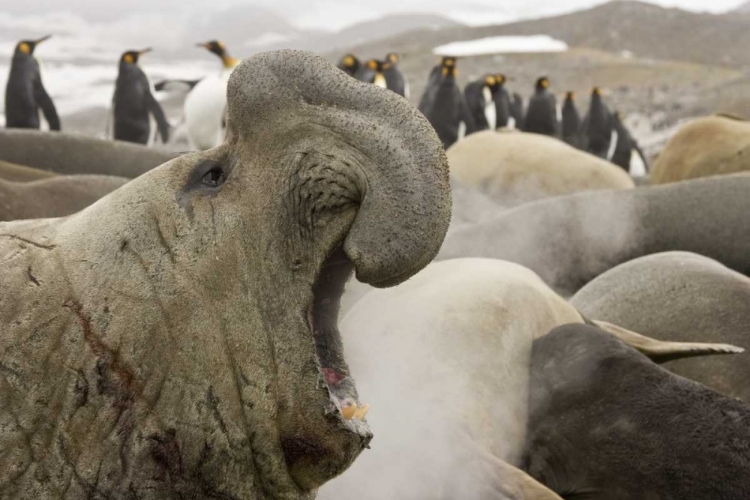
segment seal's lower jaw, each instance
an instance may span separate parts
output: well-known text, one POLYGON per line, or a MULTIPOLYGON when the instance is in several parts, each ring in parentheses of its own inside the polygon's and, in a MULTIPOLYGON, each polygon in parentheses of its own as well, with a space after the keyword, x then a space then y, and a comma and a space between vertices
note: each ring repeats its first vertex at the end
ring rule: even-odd
POLYGON ((368 447, 373 434, 365 420, 369 405, 360 403, 355 385, 343 356, 343 347, 337 323, 341 297, 347 281, 354 271, 354 266, 346 256, 342 248, 338 246, 324 262, 313 288, 313 301, 307 313, 308 324, 314 340, 317 365, 319 373, 318 386, 328 392, 328 403, 319 410, 328 423, 327 429, 317 429, 319 433, 315 440, 307 441, 298 439, 281 442, 290 474, 302 489, 315 489, 346 470, 363 449, 368 447))

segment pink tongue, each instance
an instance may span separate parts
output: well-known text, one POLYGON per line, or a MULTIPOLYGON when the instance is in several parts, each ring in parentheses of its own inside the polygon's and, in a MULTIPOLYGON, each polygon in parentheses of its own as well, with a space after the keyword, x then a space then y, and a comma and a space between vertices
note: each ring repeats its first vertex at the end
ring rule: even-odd
POLYGON ((326 383, 330 386, 334 387, 339 385, 347 376, 329 368, 322 368, 321 370, 324 376, 326 383))

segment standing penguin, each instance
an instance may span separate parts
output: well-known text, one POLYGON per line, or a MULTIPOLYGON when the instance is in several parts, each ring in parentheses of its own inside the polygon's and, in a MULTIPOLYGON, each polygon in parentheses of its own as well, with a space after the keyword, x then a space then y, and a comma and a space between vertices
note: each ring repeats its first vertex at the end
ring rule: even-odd
POLYGON ((525 116, 524 101, 521 95, 517 93, 513 93, 510 106, 510 112, 512 117, 515 121, 515 128, 520 130, 524 130, 524 118, 525 116))
POLYGON ((497 122, 496 105, 494 99, 499 87, 497 78, 493 75, 487 75, 481 79, 470 83, 465 87, 464 92, 466 103, 473 119, 476 131, 487 130, 495 130, 497 127, 497 122))
POLYGON ((372 83, 383 88, 386 88, 404 97, 409 98, 409 92, 408 84, 404 76, 396 66, 398 62, 398 56, 394 53, 389 53, 385 61, 381 61, 374 59, 369 60, 366 65, 366 71, 362 70, 357 74, 357 78, 368 83, 372 83))
POLYGON ((595 155, 608 160, 612 158, 616 139, 613 124, 612 115, 609 109, 603 101, 602 96, 602 90, 598 87, 593 87, 591 94, 591 99, 588 113, 583 122, 582 126, 583 148, 587 151, 595 155))
POLYGON ((359 59, 353 54, 347 54, 341 59, 337 65, 338 68, 345 72, 350 76, 354 77, 360 69, 361 63, 359 59))
POLYGON ((556 101, 555 96, 549 92, 550 83, 548 77, 541 77, 536 81, 534 94, 530 99, 524 122, 524 131, 528 132, 553 136, 557 136, 558 132, 558 125, 556 101))
POLYGON ((61 125, 54 103, 44 87, 39 63, 33 55, 36 46, 52 36, 48 35, 37 40, 23 40, 17 44, 12 59, 10 73, 6 88, 5 103, 6 128, 19 128, 40 129, 40 109, 51 130, 60 131, 61 125))
POLYGON ((220 58, 222 62, 222 69, 219 74, 206 77, 196 84, 192 91, 187 95, 184 105, 184 115, 188 137, 193 148, 203 150, 210 149, 219 145, 223 142, 226 128, 226 96, 228 80, 234 69, 241 61, 229 56, 223 43, 215 40, 205 43, 201 43, 196 46, 206 49, 220 58))
POLYGON ((420 100, 419 109, 432 124, 446 149, 464 136, 475 131, 475 126, 462 92, 456 82, 457 71, 456 66, 456 59, 451 57, 444 57, 440 64, 431 71, 426 89, 420 100))
POLYGON ((118 140, 151 145, 154 141, 156 135, 151 123, 151 115, 156 122, 162 142, 166 143, 169 138, 169 125, 160 105, 153 95, 153 89, 150 81, 138 64, 140 56, 152 50, 145 49, 140 51, 128 51, 122 54, 119 63, 119 71, 113 98, 113 138, 118 140))
POLYGON ((648 163, 646 158, 636 141, 622 122, 620 113, 616 111, 612 115, 612 123, 617 136, 616 144, 611 161, 625 170, 632 175, 638 177, 644 176, 648 171, 648 163))
POLYGON ((562 111, 562 137, 563 141, 575 147, 579 148, 581 144, 580 134, 581 118, 576 106, 575 101, 576 97, 575 92, 569 91, 566 93, 562 111))
POLYGON ((498 88, 494 96, 495 111, 496 119, 496 129, 509 128, 514 128, 517 122, 512 113, 512 104, 511 97, 505 87, 506 79, 505 75, 501 74, 496 74, 495 76, 498 88))

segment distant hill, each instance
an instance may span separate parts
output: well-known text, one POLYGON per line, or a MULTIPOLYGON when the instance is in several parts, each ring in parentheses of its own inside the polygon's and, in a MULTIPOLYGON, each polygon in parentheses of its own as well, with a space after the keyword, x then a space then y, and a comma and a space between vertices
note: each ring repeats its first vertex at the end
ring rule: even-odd
POLYGON ((732 12, 737 13, 746 14, 750 14, 750 2, 748 2, 742 4, 733 10, 732 12))
MULTIPOLYGON (((615 1, 586 10, 559 16, 494 26, 444 29, 437 32, 419 31, 393 37, 387 42, 398 50, 417 50, 452 42, 493 36, 545 34, 564 41, 571 47, 583 47, 617 53, 627 51, 644 58, 687 61, 704 64, 720 64, 732 66, 750 66, 750 16, 739 16, 735 14, 718 15, 689 12, 673 8, 669 9, 637 1, 615 1)), ((366 52, 370 47, 365 44, 357 49, 366 52)))

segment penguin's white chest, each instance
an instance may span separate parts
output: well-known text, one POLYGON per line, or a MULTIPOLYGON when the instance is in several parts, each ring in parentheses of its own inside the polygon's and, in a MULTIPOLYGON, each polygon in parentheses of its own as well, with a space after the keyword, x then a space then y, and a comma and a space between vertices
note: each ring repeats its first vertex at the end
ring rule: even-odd
POLYGON ((200 81, 187 96, 184 105, 184 115, 188 137, 194 148, 203 150, 210 149, 223 143, 226 106, 226 98, 227 84, 232 70, 226 70, 220 75, 206 77, 200 81))
POLYGON ((382 73, 377 73, 375 76, 373 83, 377 86, 383 88, 387 88, 387 83, 385 78, 382 73))
POLYGON ((496 130, 497 126, 497 121, 496 108, 494 100, 493 100, 491 91, 486 85, 483 89, 483 95, 485 106, 484 112, 486 120, 489 126, 489 130, 496 130))

